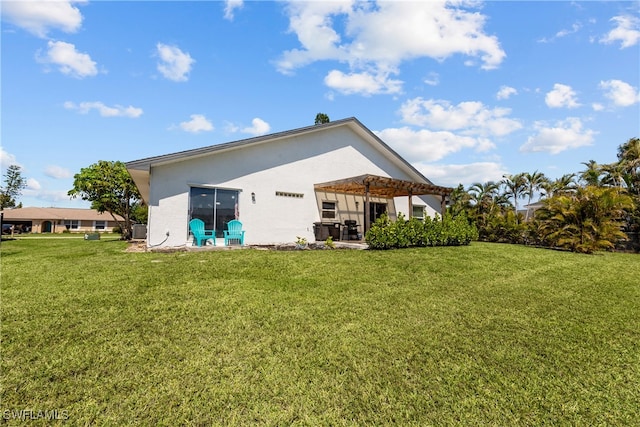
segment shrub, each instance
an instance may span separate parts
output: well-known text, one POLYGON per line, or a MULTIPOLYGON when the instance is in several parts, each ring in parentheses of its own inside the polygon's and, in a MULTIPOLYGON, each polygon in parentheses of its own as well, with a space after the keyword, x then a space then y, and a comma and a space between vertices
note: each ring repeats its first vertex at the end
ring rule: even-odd
POLYGON ((426 217, 424 221, 413 218, 407 221, 401 213, 396 221, 391 221, 386 214, 378 218, 366 234, 365 238, 370 248, 379 250, 417 246, 438 246, 467 245, 478 238, 478 232, 475 226, 470 223, 465 215, 460 215, 453 217, 446 215, 441 219, 437 216, 434 218, 426 217))

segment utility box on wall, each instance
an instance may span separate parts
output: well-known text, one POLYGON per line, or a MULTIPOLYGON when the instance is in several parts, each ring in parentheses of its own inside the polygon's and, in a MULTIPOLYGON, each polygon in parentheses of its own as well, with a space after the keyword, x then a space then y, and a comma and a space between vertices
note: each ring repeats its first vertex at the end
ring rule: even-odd
POLYGON ((145 224, 134 224, 132 228, 132 238, 135 239, 142 239, 140 240, 146 239, 147 235, 147 225, 145 224))

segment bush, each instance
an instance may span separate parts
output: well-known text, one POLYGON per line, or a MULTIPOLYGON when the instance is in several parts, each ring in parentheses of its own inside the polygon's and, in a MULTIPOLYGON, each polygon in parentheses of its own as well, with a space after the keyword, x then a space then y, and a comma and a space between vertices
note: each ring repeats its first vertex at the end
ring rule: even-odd
POLYGON ((378 218, 366 234, 365 239, 371 249, 379 250, 410 247, 466 245, 478 238, 478 232, 475 226, 469 223, 465 214, 454 217, 446 214, 441 220, 438 216, 434 218, 426 217, 424 221, 413 218, 407 221, 401 213, 397 221, 393 222, 385 215, 378 218))

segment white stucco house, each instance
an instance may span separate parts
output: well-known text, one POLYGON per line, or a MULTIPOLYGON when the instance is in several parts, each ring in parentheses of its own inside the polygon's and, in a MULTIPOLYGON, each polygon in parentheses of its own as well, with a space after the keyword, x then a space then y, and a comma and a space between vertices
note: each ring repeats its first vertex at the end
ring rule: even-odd
POLYGON ((147 242, 148 247, 170 247, 191 246, 193 241, 188 224, 193 217, 203 219, 206 229, 215 230, 218 246, 223 244, 223 232, 229 220, 238 219, 242 222, 247 245, 263 245, 294 242, 299 235, 310 242, 326 239, 330 234, 335 240, 361 238, 374 220, 385 211, 393 219, 401 212, 407 217, 441 214, 452 188, 436 186, 354 117, 327 123, 247 139, 131 161, 125 165, 149 208, 147 242), (359 232, 353 233, 354 220, 359 232))

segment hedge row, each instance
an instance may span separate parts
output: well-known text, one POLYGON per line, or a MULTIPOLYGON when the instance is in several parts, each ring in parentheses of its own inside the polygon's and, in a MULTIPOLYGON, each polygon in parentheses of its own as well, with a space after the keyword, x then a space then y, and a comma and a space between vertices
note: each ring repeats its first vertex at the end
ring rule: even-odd
POLYGON ((415 246, 421 247, 430 246, 449 246, 468 245, 470 241, 478 239, 478 232, 475 225, 471 225, 465 216, 461 215, 453 218, 449 215, 445 215, 441 220, 436 214, 435 218, 427 217, 423 220, 412 218, 407 221, 401 213, 396 221, 391 221, 386 214, 378 218, 367 233, 365 237, 370 249, 384 249, 403 248, 415 246))

